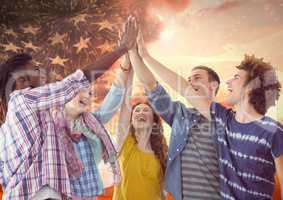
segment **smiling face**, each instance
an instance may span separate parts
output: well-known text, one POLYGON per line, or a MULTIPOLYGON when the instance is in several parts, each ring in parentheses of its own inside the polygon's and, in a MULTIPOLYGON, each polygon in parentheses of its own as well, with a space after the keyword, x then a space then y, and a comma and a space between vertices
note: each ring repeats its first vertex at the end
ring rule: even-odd
POLYGON ((225 83, 227 83, 228 91, 227 103, 232 106, 238 104, 243 98, 246 92, 246 88, 245 84, 246 80, 247 72, 243 70, 237 70, 237 72, 233 75, 234 76, 225 83))
POLYGON ((153 121, 153 111, 151 107, 149 105, 141 103, 134 107, 132 113, 132 124, 135 130, 136 129, 144 129, 152 127, 153 121))
POLYGON ((67 111, 72 113, 78 115, 84 112, 88 111, 91 102, 91 98, 93 95, 90 89, 83 89, 85 90, 81 90, 71 101, 67 103, 65 107, 66 107, 67 111))
POLYGON ((193 69, 191 72, 190 76, 188 77, 188 81, 192 86, 194 89, 200 91, 200 93, 206 95, 204 96, 214 97, 215 95, 215 84, 219 85, 214 81, 210 81, 209 79, 209 75, 207 71, 203 69, 193 69))

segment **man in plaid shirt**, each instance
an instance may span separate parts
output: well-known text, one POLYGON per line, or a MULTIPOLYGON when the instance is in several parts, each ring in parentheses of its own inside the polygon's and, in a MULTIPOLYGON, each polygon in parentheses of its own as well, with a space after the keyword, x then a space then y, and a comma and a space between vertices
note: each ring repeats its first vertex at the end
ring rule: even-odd
MULTIPOLYGON (((33 62, 31 57, 25 54, 19 54, 9 59, 0 69, 1 73, 0 81, 1 87, 1 97, 5 99, 9 90, 10 76, 14 79, 16 84, 18 78, 28 77, 29 87, 22 90, 17 90, 11 93, 5 123, 1 126, 0 135, 0 183, 4 189, 3 199, 20 200, 27 200, 32 199, 35 194, 47 187, 64 197, 72 197, 69 179, 68 167, 72 161, 66 159, 65 149, 56 133, 52 111, 54 107, 63 106, 75 96, 80 90, 89 86, 89 82, 96 79, 116 61, 121 56, 134 46, 137 34, 136 22, 134 18, 129 18, 126 25, 126 29, 120 43, 119 47, 112 52, 107 54, 93 64, 75 72, 59 82, 49 84, 44 86, 38 87, 40 82, 40 72, 33 62), (97 71, 100 73, 92 73, 97 71)), ((74 171, 80 171, 79 167, 75 163, 71 163, 74 171)), ((49 196, 45 198, 55 198, 57 197, 49 196)), ((15 88, 13 84, 10 88, 15 88)))

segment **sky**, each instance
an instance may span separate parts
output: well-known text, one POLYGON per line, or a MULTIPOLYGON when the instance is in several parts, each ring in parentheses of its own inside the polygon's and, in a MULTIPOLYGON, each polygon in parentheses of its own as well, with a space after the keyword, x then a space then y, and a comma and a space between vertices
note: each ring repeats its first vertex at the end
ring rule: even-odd
MULTIPOLYGON (((211 67, 218 72, 222 80, 220 92, 218 96, 219 101, 223 100, 225 94, 226 86, 225 82, 232 76, 235 71, 235 66, 239 64, 243 59, 245 54, 253 54, 257 57, 263 57, 265 61, 269 62, 276 68, 281 84, 283 80, 283 0, 191 0, 189 4, 184 11, 177 13, 173 13, 163 8, 152 8, 151 13, 159 18, 163 24, 163 29, 158 40, 148 44, 149 51, 153 56, 164 64, 184 77, 188 76, 192 67, 198 65, 206 65, 211 67)), ((283 122, 283 92, 281 92, 281 96, 276 107, 269 110, 268 115, 283 122)), ((181 97, 165 85, 169 92, 175 99, 179 99, 183 101, 181 97)))

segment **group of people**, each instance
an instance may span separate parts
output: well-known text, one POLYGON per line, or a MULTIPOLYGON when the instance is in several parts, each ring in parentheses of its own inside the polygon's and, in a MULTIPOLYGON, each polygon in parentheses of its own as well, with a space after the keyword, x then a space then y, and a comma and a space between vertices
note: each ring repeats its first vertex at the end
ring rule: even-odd
POLYGON ((118 47, 112 52, 108 53, 90 65, 78 70, 61 81, 42 85, 45 75, 28 54, 18 54, 8 59, 0 68, 0 95, 5 117, 1 126, 0 139, 0 183, 4 190, 3 199, 20 199, 27 200, 60 199, 93 200, 103 192, 103 181, 97 165, 103 160, 111 166, 115 186, 113 200, 163 200, 167 191, 176 200, 211 199, 255 199, 271 199, 274 188, 274 174, 276 173, 283 184, 283 126, 278 122, 265 115, 268 109, 275 104, 279 97, 281 86, 273 66, 254 56, 246 56, 237 68, 237 73, 227 82, 229 95, 228 102, 234 109, 228 109, 215 101, 221 79, 213 69, 205 66, 197 66, 192 69, 190 76, 186 79, 164 66, 151 56, 145 46, 135 18, 129 16, 118 47), (89 85, 110 68, 113 63, 123 55, 121 66, 109 92, 96 112, 89 112, 89 107, 93 93, 89 85), (158 83, 152 72, 153 71, 191 104, 192 108, 187 107, 179 101, 172 101, 165 89, 158 83), (130 105, 134 73, 146 89, 146 99, 130 105), (116 130, 117 144, 114 144, 104 126, 120 108, 120 115, 116 130), (161 120, 170 125, 172 131, 168 148, 163 132, 161 120))

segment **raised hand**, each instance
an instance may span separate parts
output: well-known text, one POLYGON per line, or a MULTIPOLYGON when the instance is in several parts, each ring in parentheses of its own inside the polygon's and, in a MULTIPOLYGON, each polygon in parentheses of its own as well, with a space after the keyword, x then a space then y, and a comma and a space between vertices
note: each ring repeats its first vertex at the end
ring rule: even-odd
POLYGON ((122 68, 129 71, 131 68, 131 64, 130 59, 128 53, 127 53, 123 56, 122 60, 121 65, 122 68))
POLYGON ((125 29, 121 38, 120 45, 120 46, 124 47, 128 50, 132 49, 136 43, 137 36, 138 34, 138 30, 137 25, 136 18, 132 16, 129 16, 125 25, 125 29))
POLYGON ((139 55, 143 58, 149 55, 149 54, 145 46, 143 38, 142 33, 143 32, 139 31, 137 39, 138 51, 139 55))

